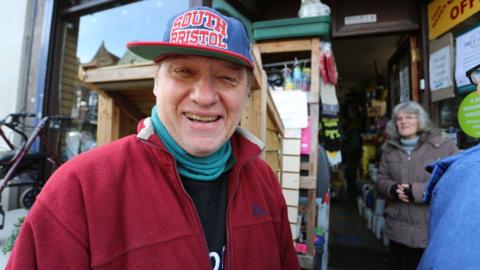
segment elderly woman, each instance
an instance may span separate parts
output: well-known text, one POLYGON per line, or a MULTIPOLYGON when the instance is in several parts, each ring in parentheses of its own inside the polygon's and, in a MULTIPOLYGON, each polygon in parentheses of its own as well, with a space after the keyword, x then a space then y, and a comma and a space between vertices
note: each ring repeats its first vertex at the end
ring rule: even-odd
POLYGON ((423 108, 418 103, 409 101, 397 105, 393 110, 392 118, 387 125, 387 130, 389 137, 382 150, 382 156, 378 173, 377 185, 380 193, 387 198, 388 203, 386 209, 386 223, 385 232, 390 241, 390 249, 399 269, 415 269, 427 244, 428 212, 428 206, 423 203, 422 195, 429 175, 424 169, 427 165, 443 157, 456 153, 457 149, 451 142, 438 131, 431 129, 429 117, 423 108))

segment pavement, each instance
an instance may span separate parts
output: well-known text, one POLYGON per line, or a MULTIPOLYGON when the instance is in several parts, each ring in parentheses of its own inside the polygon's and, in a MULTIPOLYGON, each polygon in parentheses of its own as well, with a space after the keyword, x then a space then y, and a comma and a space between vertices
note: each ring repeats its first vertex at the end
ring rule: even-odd
POLYGON ((25 217, 27 213, 27 209, 16 209, 14 210, 6 211, 5 216, 5 223, 4 227, 0 232, 0 269, 5 269, 10 253, 4 254, 1 250, 1 248, 6 241, 8 240, 12 233, 15 227, 14 224, 18 222, 18 218, 21 217, 25 217))
POLYGON ((331 202, 330 214, 329 267, 330 270, 347 270, 351 269, 360 270, 384 270, 392 269, 391 258, 388 247, 384 246, 381 240, 377 239, 371 231, 367 229, 365 221, 359 214, 354 200, 350 199, 345 199, 341 200, 335 200, 331 202))

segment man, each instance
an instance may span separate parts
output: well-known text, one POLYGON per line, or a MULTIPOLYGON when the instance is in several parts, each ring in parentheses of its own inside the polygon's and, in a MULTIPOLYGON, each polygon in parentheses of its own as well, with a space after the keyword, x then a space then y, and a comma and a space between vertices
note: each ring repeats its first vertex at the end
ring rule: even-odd
POLYGON ((132 52, 156 62, 154 93, 156 97, 156 105, 152 110, 152 116, 139 123, 138 133, 88 152, 68 162, 56 171, 46 185, 26 219, 9 261, 8 269, 241 269, 299 269, 293 245, 285 202, 274 172, 259 157, 263 147, 261 142, 246 131, 237 127, 241 113, 249 94, 250 78, 253 66, 248 37, 240 22, 208 8, 194 8, 172 17, 169 22, 162 42, 132 42, 127 45, 132 52))
MULTIPOLYGON (((437 162, 429 168, 432 172, 425 195, 425 200, 430 203, 429 242, 417 269, 478 269, 480 265, 480 169, 480 144, 454 156, 448 157, 437 162)), ((466 71, 471 83, 476 85, 476 91, 480 99, 480 65, 466 71)))

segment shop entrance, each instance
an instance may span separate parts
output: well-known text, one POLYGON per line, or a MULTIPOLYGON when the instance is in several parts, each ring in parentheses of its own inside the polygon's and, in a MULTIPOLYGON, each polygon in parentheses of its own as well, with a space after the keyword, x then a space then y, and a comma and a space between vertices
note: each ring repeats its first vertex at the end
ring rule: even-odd
POLYGON ((330 226, 329 266, 333 269, 392 269, 391 259, 388 248, 388 240, 384 239, 382 231, 382 202, 375 191, 376 167, 380 158, 380 148, 383 142, 383 130, 388 118, 391 105, 405 99, 411 99, 411 64, 409 56, 409 48, 404 47, 410 45, 410 36, 405 33, 332 39, 332 46, 337 66, 339 78, 336 90, 340 106, 339 121, 343 137, 341 148, 343 161, 338 167, 333 169, 331 186, 332 196, 330 226))

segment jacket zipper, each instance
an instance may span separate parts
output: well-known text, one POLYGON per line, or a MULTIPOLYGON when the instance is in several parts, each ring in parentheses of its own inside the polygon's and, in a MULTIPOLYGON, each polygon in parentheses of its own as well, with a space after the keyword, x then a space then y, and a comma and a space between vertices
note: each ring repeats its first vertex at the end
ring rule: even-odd
POLYGON ((208 261, 208 265, 209 265, 211 269, 211 265, 209 251, 208 246, 203 228, 201 225, 200 218, 197 211, 194 203, 193 200, 186 190, 182 182, 180 177, 176 166, 176 162, 174 162, 174 168, 176 173, 177 179, 179 183, 181 188, 185 195, 189 200, 192 208, 193 208, 195 215, 196 220, 196 224, 202 234, 201 241, 203 248, 204 246, 204 251, 206 251, 206 257, 208 261))
MULTIPOLYGON (((415 203, 414 201, 408 203, 408 218, 410 233, 410 244, 412 247, 414 240, 414 232, 415 230, 414 225, 412 221, 412 211, 411 207, 412 207, 411 203, 415 203)), ((408 160, 411 162, 412 157, 415 151, 420 148, 420 147, 423 143, 427 143, 427 141, 419 141, 408 155, 408 160)), ((415 182, 415 174, 411 175, 409 175, 409 179, 412 179, 409 181, 415 182)), ((410 174, 411 174, 416 171, 412 168, 413 169, 409 170, 410 174)), ((413 193, 413 189, 410 191, 413 193)), ((413 184, 412 187, 413 188, 413 184)))
MULTIPOLYGON (((407 160, 411 162, 412 155, 414 151, 418 148, 424 143, 429 143, 433 145, 433 144, 428 141, 427 139, 423 140, 421 140, 422 138, 421 137, 419 141, 417 144, 411 152, 412 153, 409 153, 403 149, 400 145, 397 144, 392 142, 387 142, 391 145, 402 151, 406 152, 407 154, 407 160)), ((408 224, 410 233, 409 237, 410 243, 411 245, 413 243, 413 239, 414 229, 412 225, 411 208, 411 206, 409 202, 408 205, 408 224)), ((443 145, 444 141, 438 145, 443 145)), ((413 170, 406 170, 409 171, 415 171, 413 170)), ((410 176, 410 172, 408 176, 409 178, 410 176)), ((440 147, 435 145, 434 145, 436 147, 440 147)), ((407 164, 410 165, 410 162, 407 164)))
POLYGON ((229 235, 230 227, 230 206, 236 193, 238 189, 239 174, 243 167, 251 161, 256 158, 260 155, 261 151, 260 152, 254 155, 249 159, 239 166, 237 170, 235 171, 234 180, 234 185, 231 196, 228 197, 230 197, 227 203, 227 207, 226 234, 226 253, 228 256, 228 260, 227 260, 227 256, 224 256, 224 262, 227 261, 228 268, 227 270, 233 270, 231 262, 231 257, 232 257, 230 245, 229 246, 230 239, 229 235))
MULTIPOLYGON (((410 203, 411 202, 407 203, 408 215, 408 224, 410 233, 409 234, 409 240, 410 246, 412 246, 413 240, 413 227, 411 213, 411 207, 410 203)), ((411 174, 411 172, 415 171, 412 169, 410 171, 411 163, 411 159, 413 152, 418 147, 418 143, 413 150, 409 153, 407 151, 407 157, 408 161, 407 166, 408 177, 407 181, 413 177, 411 174)))
POLYGON ((202 233, 201 242, 202 246, 204 247, 204 251, 206 251, 207 264, 209 267, 209 269, 212 269, 210 259, 208 245, 206 240, 204 231, 201 225, 200 218, 197 211, 194 203, 193 200, 188 193, 185 188, 182 182, 179 174, 177 168, 175 160, 171 154, 167 151, 166 151, 157 145, 146 140, 141 140, 143 141, 149 145, 154 147, 162 151, 167 152, 170 157, 173 161, 173 167, 175 171, 176 177, 177 182, 179 183, 180 187, 189 201, 190 203, 191 208, 193 208, 195 216, 194 218, 196 223, 197 228, 199 228, 201 233, 202 233))
MULTIPOLYGON (((230 214, 230 206, 234 196, 236 194, 238 187, 238 182, 239 174, 242 168, 247 164, 256 158, 260 155, 261 151, 260 151, 254 155, 239 166, 235 173, 233 190, 231 196, 229 196, 227 204, 226 231, 226 250, 225 254, 229 256, 228 261, 226 256, 223 257, 223 264, 227 259, 228 270, 232 270, 231 259, 231 251, 229 243, 229 238, 230 224, 229 220, 230 214)), ((193 207, 195 213, 197 226, 202 233, 202 244, 205 248, 208 262, 208 266, 212 266, 209 258, 208 246, 206 242, 205 235, 203 229, 200 225, 200 219, 195 207, 193 207)), ((181 188, 188 199, 189 199, 191 206, 195 206, 194 205, 193 201, 185 189, 181 180, 177 169, 176 162, 173 162, 176 175, 181 188)), ((143 142, 160 150, 167 152, 173 161, 175 160, 171 154, 163 149, 157 145, 148 141, 148 140, 141 139, 143 142)))

